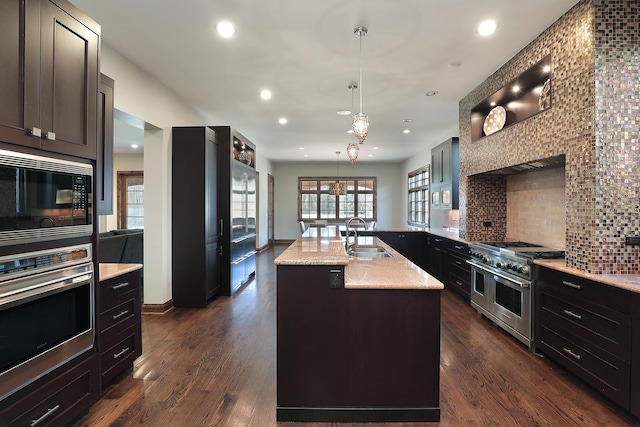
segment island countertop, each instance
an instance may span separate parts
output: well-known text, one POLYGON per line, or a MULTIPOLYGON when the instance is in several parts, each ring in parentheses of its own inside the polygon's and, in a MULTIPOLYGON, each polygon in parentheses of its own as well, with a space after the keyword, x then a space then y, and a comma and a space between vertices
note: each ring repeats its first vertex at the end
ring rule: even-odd
POLYGON ((279 256, 273 261, 277 265, 345 265, 345 289, 406 289, 441 290, 445 287, 441 282, 421 269, 381 240, 376 237, 358 237, 357 245, 370 245, 381 246, 390 253, 393 257, 382 258, 352 257, 347 255, 344 242, 337 227, 327 227, 323 228, 311 228, 293 243, 279 256))

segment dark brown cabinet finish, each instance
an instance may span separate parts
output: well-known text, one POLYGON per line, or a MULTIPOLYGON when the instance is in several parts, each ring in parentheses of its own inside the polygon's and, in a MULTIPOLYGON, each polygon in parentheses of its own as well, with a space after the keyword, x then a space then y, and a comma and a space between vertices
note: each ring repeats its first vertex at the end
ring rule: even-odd
POLYGON ((632 342, 637 325, 633 321, 640 311, 639 295, 626 290, 536 265, 535 300, 535 347, 627 410, 638 404, 632 404, 632 395, 638 393, 637 386, 632 384, 631 379, 640 365, 637 354, 633 352, 632 342))
POLYGON ((72 361, 21 392, 16 397, 12 396, 5 401, 0 402, 0 425, 7 427, 14 426, 60 426, 67 425, 90 407, 99 397, 98 359, 92 349, 86 356, 80 356, 81 361, 72 361), (26 396, 21 396, 27 392, 26 396))
POLYGON ((470 266, 467 262, 470 258, 468 245, 465 243, 458 242, 447 239, 445 244, 447 252, 446 257, 447 262, 445 276, 445 287, 456 292, 468 301, 470 301, 471 289, 471 270, 470 266))
POLYGON ((459 138, 453 137, 431 149, 431 173, 430 206, 433 209, 459 209, 459 138))
POLYGON ((139 269, 99 282, 99 298, 98 339, 100 362, 101 383, 103 387, 117 375, 132 366, 134 360, 142 354, 141 310, 142 306, 141 295, 141 270, 139 269))
POLYGON ((403 232, 381 231, 373 231, 368 233, 379 238, 412 262, 425 271, 427 268, 426 234, 422 232, 403 232))
POLYGON ((98 104, 98 123, 96 171, 96 192, 98 211, 98 215, 109 215, 113 214, 113 160, 114 138, 114 80, 101 73, 100 82, 98 104))
POLYGON ((0 140, 6 142, 89 159, 96 159, 96 130, 99 63, 99 47, 100 27, 66 0, 7 0, 0 5, 0 26, 3 30, 3 40, 0 50, 1 65, 0 70, 0 92, 3 96, 0 102, 0 140))
POLYGON ((439 421, 440 297, 440 291, 351 289, 329 287, 332 271, 337 271, 343 276, 343 266, 288 266, 278 265, 277 270, 277 417, 279 421, 324 421, 347 422, 380 421, 439 421))
POLYGON ((172 294, 174 306, 187 308, 206 307, 208 301, 221 291, 219 244, 219 236, 224 234, 226 230, 220 230, 218 216, 220 198, 218 197, 220 172, 219 168, 220 148, 214 131, 207 127, 175 127, 172 134, 172 294))

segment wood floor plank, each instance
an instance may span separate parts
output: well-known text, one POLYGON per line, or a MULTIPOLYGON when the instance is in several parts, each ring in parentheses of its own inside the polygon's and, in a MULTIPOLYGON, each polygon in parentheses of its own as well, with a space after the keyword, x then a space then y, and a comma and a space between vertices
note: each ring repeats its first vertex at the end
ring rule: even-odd
MULTIPOLYGON (((276 423, 276 278, 273 260, 286 246, 277 246, 258 255, 257 276, 232 297, 214 299, 206 309, 174 309, 165 315, 143 315, 143 355, 135 361, 133 370, 122 375, 107 388, 102 399, 74 424, 79 427, 172 426, 268 426, 296 427, 363 426, 349 423, 276 423)), ((623 411, 552 361, 531 353, 520 343, 495 326, 455 294, 444 291, 442 295, 440 387, 441 423, 382 423, 366 425, 385 427, 456 426, 639 426, 640 422, 623 411)))

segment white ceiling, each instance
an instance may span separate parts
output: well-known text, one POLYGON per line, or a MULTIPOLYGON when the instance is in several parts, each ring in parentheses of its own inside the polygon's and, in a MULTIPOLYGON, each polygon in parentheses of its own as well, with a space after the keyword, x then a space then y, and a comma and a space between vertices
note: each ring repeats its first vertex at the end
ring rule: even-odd
MULTIPOLYGON (((103 42, 109 45, 210 117, 210 125, 231 125, 255 143, 262 154, 275 161, 336 160, 335 150, 345 151, 347 144, 356 139, 347 133, 351 118, 337 115, 336 110, 351 109, 352 99, 348 84, 358 82, 359 40, 352 31, 362 24, 370 30, 362 40, 363 62, 363 110, 372 120, 369 135, 361 148, 359 161, 401 161, 458 133, 458 102, 574 5, 576 0, 170 0, 70 0, 102 26, 103 42), (475 31, 478 22, 488 18, 496 19, 499 27, 493 36, 483 39, 475 31), (222 39, 215 31, 216 22, 224 19, 233 21, 238 33, 231 39, 222 39), (263 87, 270 89, 274 97, 269 101, 261 101, 258 94, 263 87), (288 118, 288 125, 277 124, 280 117, 288 118), (439 91, 435 97, 424 96, 430 90, 439 91), (411 129, 411 134, 402 134, 405 128, 411 129)), ((354 93, 354 110, 358 110, 358 92, 354 93)))

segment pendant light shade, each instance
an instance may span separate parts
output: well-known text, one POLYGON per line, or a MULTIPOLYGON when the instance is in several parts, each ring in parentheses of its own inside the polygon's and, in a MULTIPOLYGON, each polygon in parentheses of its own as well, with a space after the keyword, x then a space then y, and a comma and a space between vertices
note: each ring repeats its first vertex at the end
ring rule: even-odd
POLYGON ((354 34, 360 38, 360 46, 359 59, 360 65, 359 67, 360 109, 358 114, 354 115, 352 122, 352 128, 356 137, 361 145, 367 136, 370 122, 368 116, 362 112, 362 37, 366 35, 369 30, 365 27, 358 27, 354 30, 354 34))
POLYGON ((356 163, 359 152, 359 147, 358 143, 353 142, 348 145, 347 150, 347 154, 352 165, 356 163))
MULTIPOLYGON (((337 179, 336 181, 329 184, 329 194, 337 196, 342 195, 346 195, 347 193, 346 183, 341 182, 337 179)), ((339 159, 340 151, 336 151, 337 157, 337 164, 336 162, 337 170, 337 178, 339 178, 339 159)))

